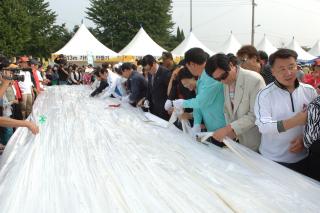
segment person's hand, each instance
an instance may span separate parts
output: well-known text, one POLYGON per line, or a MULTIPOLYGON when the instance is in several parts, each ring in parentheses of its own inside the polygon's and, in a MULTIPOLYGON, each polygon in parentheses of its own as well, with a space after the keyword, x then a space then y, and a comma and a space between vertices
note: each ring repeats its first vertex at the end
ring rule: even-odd
POLYGON ((193 118, 192 113, 187 113, 185 112, 181 114, 179 118, 181 119, 179 120, 189 120, 193 118))
POLYGON ((142 98, 142 99, 138 101, 136 106, 138 107, 142 107, 145 99, 146 98, 142 98))
POLYGON ((177 76, 181 69, 182 68, 177 68, 179 69, 175 69, 172 74, 172 79, 175 80, 177 76))
POLYGON ((305 125, 307 121, 307 111, 305 110, 306 111, 299 112, 294 116, 295 122, 299 125, 305 125))
POLYGON ((176 99, 178 100, 174 100, 173 103, 174 108, 179 109, 183 108, 183 105, 182 107, 184 100, 185 99, 176 99))
POLYGON ((16 99, 11 102, 13 104, 18 104, 20 102, 16 99))
POLYGON ((39 132, 39 127, 34 123, 29 121, 25 121, 27 122, 26 127, 34 134, 38 134, 39 132))
POLYGON ((294 153, 298 153, 304 150, 304 147, 303 138, 304 137, 300 136, 298 137, 292 141, 290 146, 289 151, 294 153))
POLYGON ((212 137, 218 141, 223 142, 223 140, 224 138, 230 136, 228 135, 232 135, 233 131, 234 132, 232 128, 231 129, 231 125, 227 125, 226 127, 221 128, 217 130, 213 133, 212 137))
POLYGON ((194 124, 194 125, 191 130, 192 137, 195 138, 196 138, 198 132, 199 134, 201 131, 201 126, 198 124, 194 124))
POLYGON ((149 100, 144 100, 143 105, 144 108, 148 109, 150 107, 150 103, 149 100))
POLYGON ((173 108, 173 104, 172 100, 168 100, 170 99, 166 100, 164 107, 165 110, 169 112, 170 110, 172 114, 173 108))
POLYGON ((121 97, 121 102, 124 103, 129 103, 130 102, 129 95, 121 97))

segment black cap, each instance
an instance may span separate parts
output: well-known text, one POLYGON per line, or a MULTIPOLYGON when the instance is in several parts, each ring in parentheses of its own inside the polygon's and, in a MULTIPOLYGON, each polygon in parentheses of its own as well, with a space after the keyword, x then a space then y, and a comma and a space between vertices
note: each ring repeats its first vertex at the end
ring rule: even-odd
POLYGON ((35 59, 31 59, 30 62, 30 64, 39 65, 41 65, 41 63, 35 59))

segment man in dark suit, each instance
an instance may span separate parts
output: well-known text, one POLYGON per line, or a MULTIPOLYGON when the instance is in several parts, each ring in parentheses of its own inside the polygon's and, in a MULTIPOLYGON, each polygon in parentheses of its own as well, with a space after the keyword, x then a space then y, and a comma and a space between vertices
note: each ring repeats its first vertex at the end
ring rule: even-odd
MULTIPOLYGON (((121 76, 127 79, 127 87, 129 95, 128 97, 128 101, 131 105, 136 106, 139 101, 146 96, 147 88, 147 82, 143 75, 134 70, 133 64, 129 63, 124 63, 121 67, 121 76)), ((125 99, 124 97, 122 100, 125 99)))
POLYGON ((142 65, 144 69, 148 72, 148 82, 147 95, 146 99, 149 103, 149 108, 151 113, 165 120, 169 120, 169 115, 165 109, 164 110, 164 105, 167 99, 167 90, 169 82, 171 77, 171 73, 169 70, 162 66, 157 64, 155 58, 151 55, 147 55, 143 57, 142 61, 142 65))

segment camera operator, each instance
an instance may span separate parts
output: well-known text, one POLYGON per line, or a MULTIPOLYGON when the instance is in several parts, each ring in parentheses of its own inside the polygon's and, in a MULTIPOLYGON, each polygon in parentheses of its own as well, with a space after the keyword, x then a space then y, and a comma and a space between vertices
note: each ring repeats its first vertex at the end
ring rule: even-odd
MULTIPOLYGON (((2 99, 7 89, 11 86, 12 80, 8 79, 12 79, 13 76, 12 71, 11 72, 8 68, 9 62, 4 56, 0 56, 0 63, 1 77, 0 96, 2 99)), ((39 130, 38 126, 32 122, 25 120, 17 120, 6 117, 0 116, 0 126, 3 127, 26 127, 34 134, 38 134, 39 130)))
POLYGON ((65 85, 67 84, 67 80, 69 76, 69 72, 63 67, 66 65, 67 61, 63 54, 61 54, 53 61, 60 66, 58 66, 59 81, 59 85, 65 85))

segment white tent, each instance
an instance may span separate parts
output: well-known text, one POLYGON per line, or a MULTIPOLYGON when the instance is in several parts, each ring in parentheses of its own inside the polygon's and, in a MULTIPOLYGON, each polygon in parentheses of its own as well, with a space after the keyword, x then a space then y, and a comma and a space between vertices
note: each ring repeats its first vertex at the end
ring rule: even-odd
POLYGON ((309 53, 313 55, 318 57, 319 55, 320 57, 320 41, 318 40, 315 44, 308 52, 309 53))
POLYGON ((184 56, 184 53, 191 48, 197 47, 201 48, 210 55, 212 55, 215 53, 208 48, 201 42, 200 42, 192 32, 190 32, 189 36, 182 41, 171 53, 175 56, 184 56))
POLYGON ((126 56, 144 56, 149 54, 155 56, 161 56, 162 52, 166 51, 154 41, 152 39, 145 31, 142 27, 141 27, 137 34, 135 36, 126 47, 123 48, 119 53, 119 55, 126 56))
POLYGON ((294 36, 292 40, 286 47, 286 48, 291 49, 297 52, 298 56, 298 60, 301 60, 306 61, 315 59, 316 57, 307 52, 301 48, 301 47, 297 41, 295 41, 294 36))
POLYGON ((219 48, 219 52, 222 52, 226 54, 231 53, 236 54, 238 50, 239 50, 241 46, 240 42, 236 39, 232 33, 231 33, 227 41, 225 41, 225 43, 219 48))
POLYGON ((61 49, 58 51, 54 53, 54 55, 65 54, 68 58, 68 59, 76 61, 79 60, 86 60, 87 55, 91 55, 94 56, 97 60, 97 58, 102 59, 102 57, 111 57, 118 56, 118 54, 105 46, 93 36, 83 23, 78 30, 68 43, 61 49))
POLYGON ((267 38, 264 34, 263 40, 262 38, 261 42, 257 45, 256 49, 259 50, 265 51, 269 56, 277 50, 278 49, 274 46, 273 45, 267 38))

